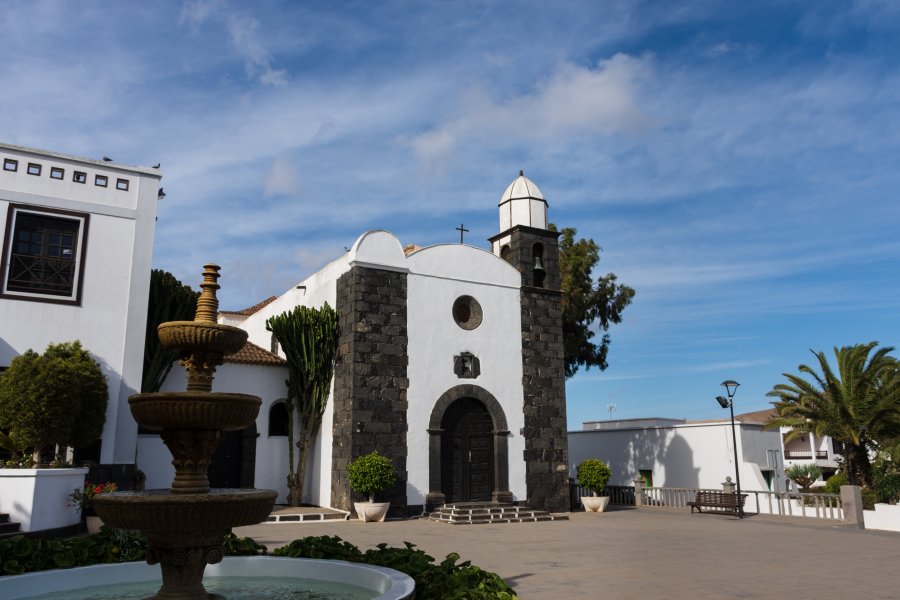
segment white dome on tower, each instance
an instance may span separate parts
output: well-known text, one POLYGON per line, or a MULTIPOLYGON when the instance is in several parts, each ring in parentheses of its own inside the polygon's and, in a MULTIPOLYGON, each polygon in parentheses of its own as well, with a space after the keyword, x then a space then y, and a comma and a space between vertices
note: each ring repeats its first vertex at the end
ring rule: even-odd
POLYGON ((500 231, 505 231, 518 225, 543 229, 547 229, 547 203, 537 185, 524 175, 524 171, 520 171, 518 176, 507 188, 500 198, 499 207, 500 231))

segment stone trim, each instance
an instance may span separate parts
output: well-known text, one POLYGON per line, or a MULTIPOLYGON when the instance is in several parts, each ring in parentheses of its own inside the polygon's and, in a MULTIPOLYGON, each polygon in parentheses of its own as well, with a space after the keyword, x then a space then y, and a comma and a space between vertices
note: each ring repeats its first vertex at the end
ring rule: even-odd
POLYGON ((445 411, 456 401, 463 398, 474 398, 484 405, 493 421, 494 449, 493 463, 494 471, 494 488, 491 498, 502 503, 512 501, 512 494, 509 490, 508 445, 509 432, 506 418, 502 407, 493 395, 482 387, 472 384, 464 384, 451 387, 439 397, 432 410, 427 431, 429 435, 429 491, 426 496, 426 511, 430 512, 445 502, 445 496, 441 489, 441 443, 444 430, 441 426, 445 411))
POLYGON ((394 270, 363 267, 356 265, 338 279, 336 304, 340 327, 338 357, 335 369, 331 505, 336 508, 351 510, 353 501, 362 499, 350 491, 346 468, 353 459, 375 450, 392 460, 398 477, 395 486, 379 496, 391 504, 391 514, 407 514, 407 391, 408 387, 407 274, 394 270))

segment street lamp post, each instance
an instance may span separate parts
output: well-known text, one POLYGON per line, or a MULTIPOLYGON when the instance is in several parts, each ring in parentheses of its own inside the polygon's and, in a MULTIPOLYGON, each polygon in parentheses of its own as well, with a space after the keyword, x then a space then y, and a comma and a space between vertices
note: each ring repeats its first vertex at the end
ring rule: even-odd
POLYGON ((727 398, 718 395, 716 399, 722 408, 729 408, 730 410, 734 456, 736 479, 738 510, 739 518, 743 518, 744 514, 741 499, 741 493, 740 474, 737 449, 733 404, 733 397, 740 384, 733 380, 725 380, 721 385, 725 387, 727 392, 727 398))

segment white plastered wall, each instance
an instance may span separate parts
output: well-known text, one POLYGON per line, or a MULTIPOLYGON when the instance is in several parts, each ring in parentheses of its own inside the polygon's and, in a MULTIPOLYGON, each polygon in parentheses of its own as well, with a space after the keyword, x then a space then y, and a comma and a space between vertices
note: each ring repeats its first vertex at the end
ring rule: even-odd
MULTIPOLYGON (((0 218, 5 225, 10 203, 25 205, 29 208, 65 210, 89 215, 87 246, 83 262, 83 289, 80 305, 55 304, 8 298, 0 299, 0 366, 7 366, 13 358, 30 348, 42 352, 48 344, 78 340, 100 363, 109 384, 109 398, 100 460, 104 463, 134 463, 137 427, 128 408, 127 398, 140 390, 157 197, 161 175, 155 170, 107 163, 0 144, 0 156, 19 159, 19 172, 0 171, 0 218), (40 176, 28 175, 25 170, 29 162, 39 163, 43 168, 40 176), (72 181, 74 169, 87 173, 87 183, 81 184, 72 181), (64 179, 58 180, 48 177, 52 167, 65 168, 64 179), (104 189, 93 184, 97 174, 107 176, 110 184, 104 189), (118 178, 129 180, 128 191, 114 189, 118 178)), ((0 231, 0 244, 7 244, 4 226, 0 231)))
MULTIPOLYGON (((568 433, 570 477, 575 477, 575 468, 582 461, 589 458, 600 458, 609 464, 612 471, 611 485, 631 485, 641 470, 652 470, 654 486, 719 489, 727 476, 734 478, 734 455, 730 422, 688 424, 665 427, 648 427, 628 429, 581 431, 572 431, 568 433)), ((767 466, 767 451, 780 450, 780 436, 778 432, 764 431, 760 425, 738 424, 737 436, 742 488, 746 490, 766 490, 767 486, 761 470, 767 466)))
POLYGON ((408 504, 423 504, 429 485, 428 426, 434 404, 445 391, 458 385, 476 384, 493 395, 503 408, 510 433, 508 444, 510 490, 518 501, 526 498, 525 481, 524 440, 519 431, 524 426, 521 349, 520 274, 506 262, 487 251, 461 244, 447 244, 425 248, 410 255, 407 260, 410 271, 408 282, 409 389, 408 394, 408 504), (483 323, 475 330, 464 330, 457 325, 452 316, 452 305, 460 295, 469 295, 477 300, 483 311, 483 323), (464 351, 470 352, 479 358, 481 374, 477 379, 459 379, 453 371, 453 357, 464 351))

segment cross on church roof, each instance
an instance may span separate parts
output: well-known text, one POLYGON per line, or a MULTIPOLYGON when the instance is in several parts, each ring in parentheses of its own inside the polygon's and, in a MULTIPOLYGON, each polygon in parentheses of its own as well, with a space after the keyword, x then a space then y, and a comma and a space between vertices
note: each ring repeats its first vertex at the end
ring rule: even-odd
POLYGON ((468 232, 469 230, 465 228, 463 224, 462 223, 459 227, 455 228, 456 230, 460 231, 460 244, 462 244, 464 240, 464 232, 468 232))

